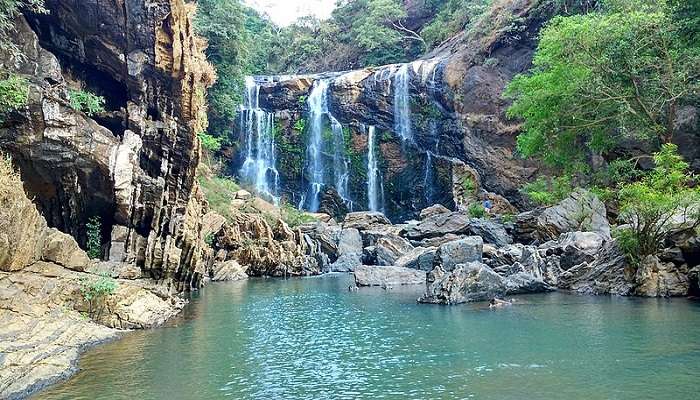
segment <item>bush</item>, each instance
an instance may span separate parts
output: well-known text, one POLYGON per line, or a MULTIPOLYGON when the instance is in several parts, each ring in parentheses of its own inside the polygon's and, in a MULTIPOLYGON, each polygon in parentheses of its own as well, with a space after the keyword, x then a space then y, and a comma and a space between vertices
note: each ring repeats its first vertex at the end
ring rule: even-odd
POLYGON ((27 80, 14 74, 5 79, 0 80, 0 124, 3 120, 3 117, 8 114, 19 109, 28 103, 29 88, 27 80))
POLYGON ((677 146, 673 144, 665 144, 659 152, 654 155, 655 167, 653 171, 637 182, 622 185, 618 194, 621 209, 620 220, 627 223, 630 227, 623 228, 617 233, 618 241, 632 262, 637 262, 647 256, 655 254, 662 246, 667 237, 673 232, 687 232, 697 230, 700 225, 700 186, 690 187, 695 178, 689 170, 689 166, 677 152, 677 146))
POLYGON ((92 259, 98 259, 102 257, 102 246, 101 221, 100 217, 94 216, 96 217, 91 217, 86 225, 87 243, 87 252, 88 256, 92 259))
POLYGON ((475 218, 483 218, 486 216, 486 212, 484 206, 480 203, 473 203, 469 205, 468 209, 468 213, 470 217, 475 218))
POLYGON ((535 181, 525 185, 522 190, 528 197, 532 201, 539 205, 550 206, 558 203, 568 196, 573 190, 570 177, 566 175, 550 179, 540 177, 535 181))
POLYGON ((229 220, 231 216, 231 211, 230 209, 231 203, 235 198, 235 194, 240 188, 232 178, 215 176, 215 177, 200 176, 199 179, 200 186, 211 210, 223 216, 229 220))
POLYGON ((201 132, 197 134, 203 146, 208 152, 214 153, 221 149, 222 143, 222 138, 218 138, 211 135, 205 132, 201 132))
POLYGON ((283 203, 281 209, 281 213, 283 221, 288 224, 291 228, 295 228, 302 224, 309 223, 317 221, 317 220, 314 216, 302 211, 287 203, 283 203))
POLYGON ((472 177, 470 176, 466 176, 461 179, 461 185, 464 190, 470 194, 474 194, 476 189, 476 186, 474 181, 472 177))
POLYGON ((88 303, 88 313, 89 317, 95 320, 99 320, 102 313, 105 307, 105 299, 114 293, 118 287, 117 282, 106 274, 100 274, 98 278, 92 279, 86 277, 80 278, 80 290, 84 300, 88 303))
POLYGON ((84 113, 91 117, 96 114, 101 113, 105 111, 104 104, 105 106, 105 101, 104 97, 96 95, 88 91, 70 89, 69 91, 70 105, 73 109, 84 113))

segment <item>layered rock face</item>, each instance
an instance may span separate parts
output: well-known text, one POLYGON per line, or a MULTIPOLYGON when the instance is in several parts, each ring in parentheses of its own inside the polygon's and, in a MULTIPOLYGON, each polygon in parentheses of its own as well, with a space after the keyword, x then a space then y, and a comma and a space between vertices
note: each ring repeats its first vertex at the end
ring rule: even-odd
POLYGON ((180 0, 100 2, 94 1, 47 0, 48 15, 27 15, 28 25, 21 17, 17 22, 16 44, 27 54, 26 59, 13 59, 7 54, 0 55, 3 68, 27 78, 30 83, 30 101, 26 108, 7 119, 0 128, 0 149, 10 154, 20 169, 26 188, 50 226, 71 234, 83 248, 87 242, 86 224, 91 217, 98 217, 102 224, 103 257, 111 261, 134 263, 148 275, 164 282, 173 282, 172 291, 179 291, 198 284, 202 273, 200 226, 203 204, 195 178, 201 150, 195 133, 202 129, 200 116, 204 111, 204 91, 215 77, 202 52, 204 45, 194 33, 191 20, 195 7, 180 0), (90 117, 70 107, 68 88, 89 91, 105 98, 105 110, 90 117))

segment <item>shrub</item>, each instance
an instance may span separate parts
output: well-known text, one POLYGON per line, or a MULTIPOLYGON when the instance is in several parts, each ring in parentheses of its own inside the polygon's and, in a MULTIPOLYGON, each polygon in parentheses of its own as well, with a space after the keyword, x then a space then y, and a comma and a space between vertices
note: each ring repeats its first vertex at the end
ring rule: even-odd
POLYGON ((570 177, 566 175, 550 179, 540 177, 535 181, 525 185, 522 190, 532 201, 540 205, 548 206, 556 204, 568 196, 573 190, 570 177))
POLYGON ((88 303, 88 313, 89 317, 95 320, 99 320, 102 313, 105 307, 105 299, 114 293, 118 287, 117 282, 106 274, 100 274, 99 277, 91 279, 87 277, 80 278, 80 290, 84 300, 88 303))
POLYGON ((647 256, 655 254, 662 246, 666 238, 673 232, 685 232, 697 230, 700 225, 700 186, 690 187, 695 178, 689 170, 689 166, 677 152, 677 146, 673 144, 665 144, 659 152, 654 155, 655 169, 639 181, 622 185, 617 196, 621 207, 620 220, 627 223, 628 227, 623 228, 617 233, 618 241, 632 262, 637 262, 647 256))
POLYGON ((200 187, 208 203, 211 210, 223 216, 229 220, 231 216, 231 211, 230 209, 231 203, 235 198, 235 194, 240 188, 232 178, 215 176, 215 177, 200 176, 199 179, 200 187))
POLYGON ((102 237, 101 230, 102 226, 100 217, 94 216, 96 217, 91 217, 86 225, 87 243, 87 253, 90 258, 94 259, 98 259, 102 257, 102 237))
POLYGON ((480 203, 476 202, 471 204, 470 204, 468 208, 468 213, 470 217, 475 218, 483 218, 486 216, 486 212, 484 206, 480 203))
POLYGON ((105 101, 104 97, 96 95, 88 91, 70 89, 69 91, 70 105, 74 110, 82 112, 92 117, 94 115, 105 111, 104 104, 105 106, 105 101))
POLYGON ((214 153, 221 149, 222 143, 222 138, 215 137, 205 132, 201 132, 197 134, 203 146, 208 152, 214 153))
POLYGON ((292 228, 298 227, 298 226, 303 224, 318 221, 314 216, 302 211, 287 203, 284 203, 281 208, 281 213, 283 221, 289 225, 292 228))
POLYGON ((464 190, 470 194, 474 194, 476 189, 476 187, 473 178, 469 176, 466 176, 461 179, 461 185, 464 190))
POLYGON ((0 80, 0 123, 2 122, 5 115, 17 110, 28 103, 29 88, 27 80, 14 74, 5 79, 0 80))

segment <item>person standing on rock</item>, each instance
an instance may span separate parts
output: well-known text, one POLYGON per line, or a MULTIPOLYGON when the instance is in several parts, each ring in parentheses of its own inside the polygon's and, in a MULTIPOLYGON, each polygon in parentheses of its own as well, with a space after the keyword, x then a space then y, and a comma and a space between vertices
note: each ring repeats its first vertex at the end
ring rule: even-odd
POLYGON ((485 199, 483 202, 483 204, 484 210, 486 214, 490 214, 491 212, 492 207, 492 203, 489 199, 485 199))

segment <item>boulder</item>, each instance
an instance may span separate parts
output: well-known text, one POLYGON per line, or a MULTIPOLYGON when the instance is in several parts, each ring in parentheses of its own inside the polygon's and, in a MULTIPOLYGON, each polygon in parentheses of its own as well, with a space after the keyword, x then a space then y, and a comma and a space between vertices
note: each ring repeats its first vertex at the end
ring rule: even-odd
POLYGON ((483 241, 481 237, 475 236, 465 238, 446 243, 440 246, 436 253, 435 261, 446 271, 452 271, 456 265, 474 262, 481 262, 483 253, 483 241))
POLYGON ((442 214, 450 213, 450 210, 444 206, 440 204, 435 204, 421 210, 419 216, 420 220, 424 220, 431 217, 442 214))
POLYGON ((492 220, 488 219, 471 218, 469 222, 466 233, 476 236, 481 236, 484 242, 499 246, 505 246, 513 243, 513 239, 506 231, 503 225, 492 220))
POLYGON ((407 240, 395 235, 389 235, 378 239, 374 249, 374 257, 376 261, 376 265, 394 265, 397 259, 410 252, 414 248, 407 240))
POLYGON ((598 232, 604 239, 610 239, 610 226, 606 216, 606 207, 594 194, 582 189, 576 189, 571 195, 555 206, 519 214, 516 219, 515 234, 520 241, 542 241, 558 239, 562 233, 580 231, 598 232))
POLYGON ((467 215, 457 212, 444 213, 433 215, 421 221, 417 224, 413 225, 407 227, 404 233, 405 237, 411 240, 419 240, 444 236, 450 234, 457 234, 466 233, 468 230, 470 219, 467 215))
POLYGON ((593 261, 589 263, 583 263, 562 272, 558 279, 557 287, 562 289, 573 290, 582 294, 599 295, 607 294, 624 296, 633 294, 635 286, 633 269, 629 266, 625 256, 615 241, 608 241, 603 246, 593 261))
POLYGON ((365 211, 363 212, 356 212, 348 213, 345 218, 343 224, 343 228, 353 228, 362 231, 384 225, 391 225, 391 222, 381 212, 375 212, 365 211))
POLYGON ((638 267, 635 275, 636 287, 635 294, 639 296, 652 297, 663 297, 684 296, 688 294, 689 288, 689 282, 687 265, 676 266, 673 262, 662 263, 657 256, 648 256, 643 259, 638 267))
MULTIPOLYGON (((485 245, 484 248, 484 262, 490 267, 495 270, 497 268, 503 266, 509 266, 514 264, 514 263, 522 261, 523 253, 525 246, 521 244, 513 244, 497 248, 485 245)), ((537 250, 532 245, 530 251, 534 251, 537 250)))
POLYGON ((345 228, 340 231, 338 242, 337 250, 339 255, 347 254, 352 253, 356 253, 361 254, 363 249, 363 245, 362 238, 359 231, 354 228, 345 228))
POLYGON ((388 286, 411 285, 425 284, 426 280, 426 272, 414 269, 392 266, 363 266, 356 267, 354 273, 355 281, 358 286, 388 286))
POLYGON ((85 269, 85 272, 88 272, 92 274, 105 275, 115 278, 129 280, 133 280, 141 278, 141 269, 137 266, 133 264, 124 262, 102 261, 94 262, 85 269))
POLYGON ((416 247, 396 260, 395 265, 399 267, 409 268, 422 270, 427 272, 433 269, 435 261, 435 256, 438 248, 433 247, 416 247))
POLYGON ((222 262, 217 262, 212 266, 211 275, 211 281, 233 281, 244 280, 248 278, 247 272, 247 267, 240 265, 235 259, 222 262))
POLYGON ((202 218, 202 236, 205 238, 211 235, 214 235, 218 233, 226 222, 226 218, 219 214, 215 212, 207 212, 202 218))
POLYGON ((45 236, 42 254, 42 260, 56 263, 69 269, 81 272, 84 271, 90 262, 89 258, 85 252, 80 248, 72 236, 52 228, 47 230, 45 236))
POLYGON ((456 265, 453 271, 447 271, 438 265, 428 275, 427 280, 428 284, 426 292, 418 301, 423 303, 446 304, 454 304, 489 300, 495 297, 503 297, 506 293, 506 285, 503 278, 480 261, 456 265))
POLYGON ((344 253, 334 262, 329 265, 329 272, 351 272, 356 270, 356 268, 362 265, 362 253, 344 253))
POLYGON ((689 296, 700 297, 700 266, 696 266, 688 271, 689 288, 688 293, 689 296))
POLYGON ((521 294, 538 293, 553 291, 553 287, 549 285, 540 278, 538 278, 531 274, 524 272, 518 272, 505 278, 504 281, 506 288, 506 294, 511 295, 521 294))
POLYGON ((249 200, 253 198, 253 195, 249 192, 246 190, 242 189, 235 192, 234 197, 236 199, 245 201, 249 200))
POLYGON ((565 270, 585 262, 591 262, 600 251, 604 244, 606 239, 601 234, 594 232, 569 232, 561 235, 558 241, 551 241, 539 246, 538 249, 544 250, 547 255, 554 254, 560 256, 560 268, 565 270))
POLYGON ((462 239, 468 235, 459 235, 450 233, 443 236, 436 237, 432 238, 426 238, 419 241, 412 241, 413 244, 417 246, 428 247, 438 247, 446 243, 457 240, 462 239))

